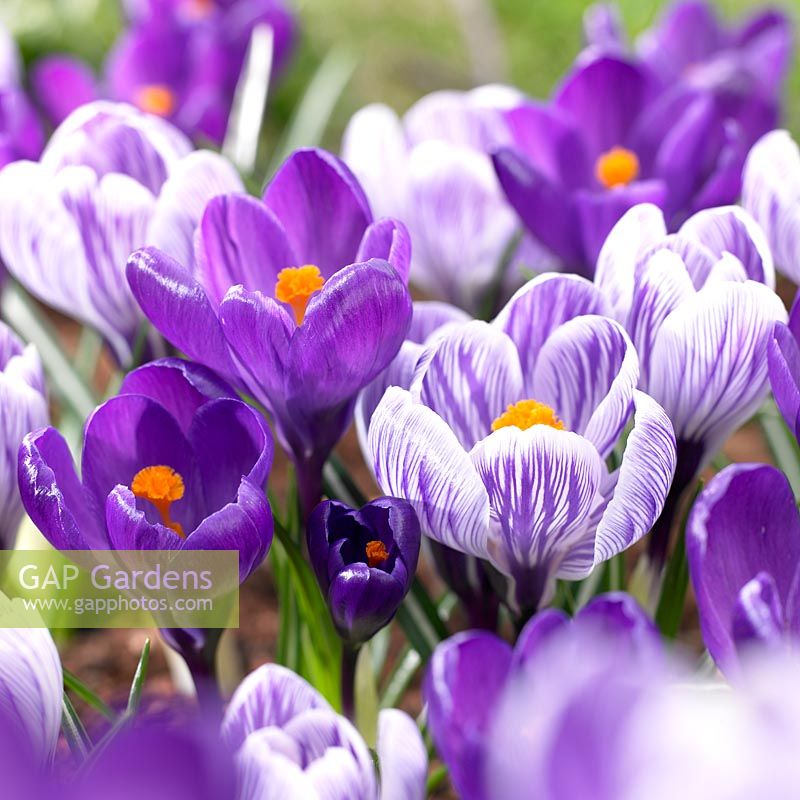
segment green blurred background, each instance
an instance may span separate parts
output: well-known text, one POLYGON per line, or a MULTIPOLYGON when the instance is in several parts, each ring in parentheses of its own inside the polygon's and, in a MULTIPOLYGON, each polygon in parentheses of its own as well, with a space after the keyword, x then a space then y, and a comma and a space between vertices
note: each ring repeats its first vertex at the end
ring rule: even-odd
MULTIPOLYGON (((534 96, 546 98, 581 47, 581 20, 589 0, 323 0, 297 0, 294 4, 301 19, 300 44, 294 62, 271 100, 268 135, 276 139, 324 59, 335 51, 334 63, 345 74, 349 57, 354 58, 354 70, 327 126, 323 142, 335 150, 349 115, 364 104, 380 100, 403 112, 417 97, 440 88, 465 88, 488 81, 509 81, 534 96)), ((99 65, 120 24, 119 0, 0 0, 0 18, 18 35, 26 61, 51 50, 73 51, 99 65)), ((656 0, 617 0, 629 33, 634 36, 651 23, 665 4, 656 0)), ((787 122, 796 133, 800 130, 800 72, 796 59, 787 93, 787 122)), ((727 19, 752 11, 762 5, 752 0, 718 0, 715 4, 727 19)), ((781 5, 800 19, 800 0, 793 0, 781 5)), ((322 100, 331 89, 323 80, 318 87, 322 100)))

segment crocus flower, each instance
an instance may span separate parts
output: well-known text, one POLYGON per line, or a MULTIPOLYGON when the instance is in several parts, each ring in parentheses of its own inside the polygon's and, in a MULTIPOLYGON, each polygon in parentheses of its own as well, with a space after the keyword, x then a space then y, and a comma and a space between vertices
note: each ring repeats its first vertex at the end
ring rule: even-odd
POLYGON ((687 529, 687 554, 705 643, 714 659, 726 673, 737 673, 742 649, 757 644, 767 647, 786 647, 800 640, 800 609, 797 602, 797 591, 800 584, 800 520, 792 489, 783 473, 769 465, 737 464, 726 468, 711 480, 693 506, 687 529))
POLYGON ((121 36, 110 53, 104 70, 108 89, 114 99, 131 103, 145 111, 168 119, 193 138, 221 144, 224 138, 235 92, 253 31, 260 26, 268 26, 273 32, 273 71, 278 72, 288 60, 294 35, 294 18, 283 0, 151 0, 146 3, 138 3, 132 24, 121 36))
POLYGON ((541 272, 547 256, 527 238, 517 249, 517 258, 512 258, 519 225, 499 186, 489 156, 493 150, 512 141, 501 111, 521 102, 520 92, 504 86, 486 86, 467 92, 439 91, 420 99, 401 119, 386 105, 374 104, 361 109, 351 120, 343 137, 342 156, 361 182, 377 214, 400 218, 407 224, 412 240, 411 281, 428 294, 477 314, 487 304, 487 293, 501 282, 515 290, 522 282, 518 269, 521 264, 541 272), (508 274, 499 273, 505 265, 508 274))
POLYGON ((187 355, 209 366, 255 396, 272 414, 279 438, 296 464, 305 513, 310 513, 321 495, 321 470, 331 450, 351 420, 356 394, 385 368, 401 346, 411 318, 411 301, 405 284, 409 254, 407 233, 401 224, 388 219, 373 222, 369 206, 358 183, 344 164, 326 151, 311 149, 294 152, 268 185, 263 202, 244 195, 219 196, 209 203, 198 231, 196 272, 154 247, 133 254, 128 265, 128 278, 135 297, 156 328, 187 355))
POLYGON ((61 726, 63 686, 62 668, 54 641, 46 628, 17 629, 0 627, 0 737, 5 745, 5 734, 13 734, 25 756, 41 769, 51 763, 55 752, 61 726))
POLYGON ((416 725, 407 715, 396 709, 385 709, 379 714, 376 749, 380 770, 380 786, 376 778, 373 759, 363 739, 347 719, 335 713, 321 695, 296 674, 280 666, 268 664, 251 673, 234 693, 223 720, 223 737, 227 746, 237 751, 239 781, 238 800, 260 800, 265 797, 279 797, 288 800, 420 800, 425 796, 427 753, 416 725))
POLYGON ((307 538, 310 561, 327 602, 337 631, 349 644, 359 644, 366 641, 390 622, 409 590, 416 571, 420 545, 420 528, 414 509, 405 501, 394 498, 378 498, 355 510, 338 501, 324 501, 312 513, 307 524, 307 538))
POLYGON ((424 533, 445 545, 486 560, 507 578, 506 600, 519 615, 528 616, 550 597, 556 577, 578 579, 646 534, 661 511, 674 470, 675 444, 672 428, 663 410, 651 398, 635 389, 639 376, 638 358, 629 337, 617 322, 595 315, 606 308, 600 292, 584 278, 546 274, 520 289, 492 324, 476 322, 444 328, 425 349, 418 362, 410 390, 389 387, 372 416, 367 439, 378 484, 388 494, 408 499, 416 510, 424 533), (637 413, 618 472, 609 472, 605 465, 635 407, 637 413))
POLYGON ((24 435, 47 424, 49 418, 43 369, 37 351, 32 345, 24 346, 8 327, 0 321, 0 547, 7 550, 13 547, 17 531, 23 515, 17 480, 17 454, 24 435))
POLYGON ((744 170, 742 203, 761 225, 766 234, 778 268, 796 284, 800 284, 800 260, 797 255, 800 250, 800 149, 787 131, 774 131, 763 137, 751 150, 744 170))
POLYGON ((740 193, 742 168, 749 146, 772 125, 767 123, 751 135, 732 119, 715 93, 677 84, 665 90, 659 79, 644 65, 614 54, 585 54, 556 93, 551 105, 525 103, 505 113, 514 143, 498 150, 494 157, 495 168, 508 199, 534 237, 545 246, 569 269, 592 276, 600 249, 615 223, 634 205, 647 202, 662 208, 672 231, 698 209, 735 202, 740 193))
POLYGON ((271 465, 273 448, 270 432, 260 415, 235 397, 233 390, 203 366, 176 359, 163 359, 134 370, 123 381, 119 394, 95 409, 86 422, 79 480, 64 438, 51 426, 26 435, 19 453, 20 488, 25 509, 51 544, 59 549, 204 549, 239 550, 241 581, 264 559, 272 539, 272 517, 264 489, 271 465))
MULTIPOLYGON (((551 674, 563 683, 572 684, 574 673, 587 668, 599 669, 599 664, 581 665, 594 651, 579 646, 601 639, 614 654, 617 665, 643 662, 656 665, 660 662, 660 644, 656 628, 630 596, 619 592, 595 598, 570 621, 560 612, 549 610, 541 612, 527 623, 514 647, 492 633, 471 631, 458 634, 438 645, 431 659, 423 686, 424 697, 428 708, 428 724, 439 754, 449 769, 450 778, 459 796, 465 800, 482 800, 503 795, 493 790, 491 784, 492 733, 502 710, 504 697, 511 694, 528 671, 539 672, 554 650, 567 646, 576 658, 568 675, 558 672, 551 674)), ((525 705, 533 720, 537 718, 531 706, 525 705)), ((586 741, 579 736, 574 744, 586 741)), ((590 795, 572 794, 577 798, 590 795)))
POLYGON ((122 273, 128 256, 138 247, 154 244, 189 263, 193 233, 207 199, 221 192, 242 188, 234 169, 220 155, 203 151, 192 153, 189 141, 169 123, 126 106, 98 102, 79 109, 55 132, 40 162, 21 161, 0 172, 0 254, 10 273, 32 294, 46 304, 97 329, 105 337, 121 364, 129 363, 142 316, 122 273))
POLYGON ((611 302, 613 314, 625 323, 641 360, 640 388, 656 399, 670 416, 679 448, 676 477, 656 534, 650 539, 651 553, 657 564, 663 559, 672 520, 680 495, 728 438, 742 424, 752 416, 768 393, 767 350, 776 321, 786 321, 785 308, 773 290, 774 270, 771 254, 762 230, 746 212, 736 207, 707 209, 690 218, 675 235, 668 235, 663 213, 651 204, 630 210, 611 232, 598 261, 596 284, 611 302))
POLYGON ((90 66, 78 58, 64 54, 44 56, 32 66, 30 73, 32 92, 48 121, 54 126, 58 126, 75 110, 81 106, 101 99, 102 91, 90 66))
POLYGON ((776 403, 787 425, 796 438, 800 441, 800 300, 796 298, 789 315, 788 325, 776 323, 768 349, 768 365, 770 382, 776 403))

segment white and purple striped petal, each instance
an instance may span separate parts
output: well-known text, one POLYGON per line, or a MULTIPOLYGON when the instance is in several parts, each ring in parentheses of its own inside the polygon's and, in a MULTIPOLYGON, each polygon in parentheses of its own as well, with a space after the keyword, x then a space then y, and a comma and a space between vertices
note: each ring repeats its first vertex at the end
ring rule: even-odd
POLYGON ((595 446, 602 457, 606 457, 614 447, 632 411, 633 394, 639 379, 639 364, 636 352, 628 335, 619 323, 603 317, 588 315, 570 320, 558 328, 544 343, 534 374, 532 397, 551 406, 569 429, 584 436, 595 446))
POLYGON ((414 506, 424 533, 443 544, 463 552, 483 558, 488 557, 489 502, 486 490, 474 468, 471 459, 445 421, 429 408, 414 401, 408 391, 393 386, 387 390, 372 417, 368 437, 368 447, 373 456, 373 466, 378 484, 386 494, 406 499, 414 506))
POLYGON ((516 347, 510 338, 495 327, 481 321, 475 321, 452 329, 433 341, 420 356, 410 393, 434 412, 448 424, 465 450, 469 450, 474 444, 490 433, 492 423, 508 406, 521 398, 523 390, 523 378, 516 347))
POLYGON ((749 418, 765 397, 768 388, 767 371, 767 347, 776 321, 786 321, 786 313, 779 298, 763 284, 748 281, 744 283, 724 283, 708 286, 686 301, 665 319, 655 341, 650 358, 648 391, 664 408, 672 422, 678 440, 702 443, 705 447, 705 456, 710 457, 733 430, 749 418))
POLYGON ((418 727, 412 718, 399 709, 389 708, 381 711, 378 718, 377 751, 381 777, 380 800, 424 800, 426 793, 426 783, 428 763, 427 751, 418 727))

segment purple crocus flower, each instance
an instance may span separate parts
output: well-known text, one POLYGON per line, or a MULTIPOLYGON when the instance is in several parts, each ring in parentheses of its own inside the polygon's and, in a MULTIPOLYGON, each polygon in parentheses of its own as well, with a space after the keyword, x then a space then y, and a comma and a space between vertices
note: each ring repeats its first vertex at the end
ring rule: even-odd
MULTIPOLYGON (((551 654, 567 646, 576 661, 566 673, 554 673, 563 684, 573 684, 575 670, 600 669, 597 663, 580 665, 598 652, 585 646, 602 639, 618 666, 645 662, 656 666, 662 659, 658 634, 653 624, 631 597, 620 592, 597 597, 578 613, 572 623, 560 612, 549 610, 540 612, 527 623, 514 647, 490 632, 467 631, 454 636, 437 646, 426 673, 423 690, 428 709, 428 724, 439 754, 447 766, 454 787, 462 800, 482 800, 505 796, 492 784, 493 760, 492 733, 497 727, 497 716, 503 711, 504 697, 510 695, 528 672, 539 673, 551 654)), ((576 747, 587 740, 579 736, 575 741, 576 747)), ((574 793, 571 797, 587 797, 591 795, 574 793)))
POLYGON ((778 269, 795 283, 800 285, 800 261, 797 255, 800 248, 800 149, 787 131, 773 131, 762 138, 751 150, 744 170, 742 202, 744 206, 754 217, 764 229, 773 252, 778 269))
POLYGON ((535 279, 520 289, 492 324, 476 322, 445 327, 426 347, 417 364, 410 389, 388 388, 369 423, 368 444, 378 483, 388 494, 408 499, 416 510, 424 533, 442 544, 491 562, 506 579, 505 599, 518 614, 528 616, 550 597, 556 578, 578 579, 646 534, 661 511, 674 471, 675 443, 671 425, 659 405, 635 388, 639 379, 639 362, 629 337, 617 322, 597 315, 607 308, 597 287, 579 277, 548 274, 535 279), (618 470, 610 473, 605 463, 635 409, 634 425, 618 470))
POLYGON ((252 34, 259 26, 268 26, 273 32, 273 71, 278 72, 288 60, 294 35, 294 18, 283 0, 152 0, 138 4, 132 25, 124 32, 110 53, 105 68, 108 90, 114 99, 128 102, 145 111, 168 119, 193 138, 221 144, 224 138, 235 92, 252 34))
POLYGON ((46 56, 35 63, 31 69, 30 78, 33 95, 44 113, 47 120, 54 126, 58 126, 77 108, 100 99, 102 93, 92 69, 83 61, 75 57, 64 54, 46 56))
POLYGON ((8 327, 0 321, 0 548, 7 549, 13 548, 18 528, 23 516, 17 481, 17 454, 24 435, 47 424, 49 418, 43 369, 37 351, 32 345, 24 346, 8 327))
POLYGON ((672 423, 679 448, 676 477, 663 515, 651 540, 651 553, 657 565, 663 560, 673 516, 681 495, 730 435, 753 415, 768 393, 767 350, 775 323, 786 319, 785 308, 773 290, 774 270, 771 254, 762 230, 747 212, 735 207, 707 209, 691 217, 674 235, 668 235, 663 213, 653 205, 643 205, 629 211, 615 227, 604 246, 598 262, 596 284, 610 302, 614 316, 623 321, 637 349, 641 365, 640 388, 661 403, 672 423))
POLYGON ((694 504, 687 528, 687 555, 698 607, 703 638, 713 658, 726 673, 737 673, 742 649, 756 644, 768 647, 781 647, 800 640, 800 606, 797 595, 800 584, 800 518, 792 489, 783 473, 771 466, 754 464, 737 464, 726 468, 711 480, 694 504))
POLYGON ((232 167, 219 155, 206 151, 192 152, 190 142, 170 124, 124 105, 97 103, 79 109, 55 132, 40 162, 21 161, 0 172, 0 254, 10 273, 39 300, 97 329, 106 339, 121 364, 130 363, 133 344, 143 317, 122 275, 126 259, 135 248, 153 244, 190 264, 193 234, 206 201, 220 192, 241 189, 241 182, 232 167))
POLYGON ((377 781, 372 757, 362 737, 347 719, 335 713, 325 699, 296 674, 280 666, 268 664, 251 673, 234 693, 223 720, 223 737, 227 746, 236 751, 239 777, 238 800, 260 800, 266 796, 294 800, 421 800, 425 795, 427 753, 416 724, 400 710, 388 709, 379 712, 376 752, 380 768, 380 786, 377 781))
POLYGON ((558 90, 551 104, 525 103, 506 113, 514 145, 500 149, 494 157, 496 171, 508 198, 529 231, 569 269, 592 276, 601 247, 616 222, 634 205, 647 202, 662 208, 672 231, 698 209, 735 202, 740 192, 742 167, 748 150, 757 137, 772 128, 773 120, 753 125, 759 130, 747 133, 731 117, 715 93, 678 84, 667 89, 647 66, 615 54, 585 54, 558 90))
POLYGON ((358 183, 343 163, 323 150, 311 149, 294 152, 268 185, 263 202, 241 194, 214 198, 204 213, 196 240, 198 268, 195 272, 156 248, 136 252, 129 261, 128 278, 135 297, 156 328, 187 355, 208 365, 256 397, 272 413, 279 438, 296 465, 306 516, 320 500, 323 463, 351 420, 356 394, 385 368, 401 346, 411 318, 411 302, 405 283, 409 257, 408 235, 401 224, 387 218, 376 222, 358 183))
POLYGON ((360 180, 377 214, 400 218, 407 224, 412 241, 411 281, 432 296, 476 313, 487 303, 487 292, 500 281, 513 291, 523 282, 518 268, 523 264, 540 272, 547 261, 545 253, 526 237, 511 259, 519 224, 499 185, 488 156, 495 148, 512 143, 502 110, 518 105, 522 98, 519 92, 506 86, 484 86, 468 92, 439 91, 422 98, 400 119, 392 109, 379 103, 362 108, 349 122, 342 144, 342 156, 360 180), (499 274, 505 257, 508 262, 506 276, 499 274), (464 258, 465 247, 469 252, 469 259, 464 258))
POLYGON ((307 525, 307 538, 310 561, 327 602, 337 631, 350 644, 361 644, 390 622, 409 590, 416 570, 420 546, 420 528, 414 509, 406 501, 387 497, 371 501, 357 510, 337 501, 324 501, 312 512, 307 525))
POLYGON ((235 397, 233 390, 203 366, 176 359, 163 359, 134 370, 123 381, 119 394, 96 408, 86 422, 79 480, 64 438, 51 426, 26 435, 19 454, 20 489, 26 512, 52 545, 59 549, 162 549, 239 550, 241 581, 264 559, 272 538, 272 515, 264 491, 273 456, 272 436, 260 415, 235 397))

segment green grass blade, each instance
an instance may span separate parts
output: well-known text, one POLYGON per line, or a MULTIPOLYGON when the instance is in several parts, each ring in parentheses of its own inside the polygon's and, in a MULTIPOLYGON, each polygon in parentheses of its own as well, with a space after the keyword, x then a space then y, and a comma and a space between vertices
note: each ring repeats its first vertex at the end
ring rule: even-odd
POLYGON ((133 679, 130 690, 126 714, 130 716, 134 715, 137 711, 139 707, 142 695, 143 685, 147 676, 151 643, 149 637, 145 641, 133 679))
POLYGON ((85 684, 76 676, 67 669, 63 669, 64 689, 68 689, 101 714, 107 719, 113 722, 117 719, 118 714, 112 709, 85 684))

